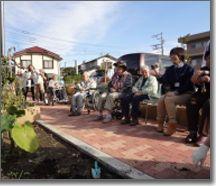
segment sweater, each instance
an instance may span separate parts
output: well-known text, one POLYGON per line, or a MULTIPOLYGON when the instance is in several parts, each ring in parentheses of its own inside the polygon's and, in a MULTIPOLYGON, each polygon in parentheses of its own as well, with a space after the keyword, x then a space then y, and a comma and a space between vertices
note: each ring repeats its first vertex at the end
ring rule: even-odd
POLYGON ((192 82, 191 83, 191 78, 194 72, 194 70, 191 66, 187 64, 183 64, 182 66, 178 67, 175 65, 173 65, 167 68, 164 75, 158 79, 160 83, 161 83, 167 87, 168 87, 169 90, 167 91, 174 91, 178 94, 183 94, 189 92, 193 92, 194 90, 194 86, 192 82))

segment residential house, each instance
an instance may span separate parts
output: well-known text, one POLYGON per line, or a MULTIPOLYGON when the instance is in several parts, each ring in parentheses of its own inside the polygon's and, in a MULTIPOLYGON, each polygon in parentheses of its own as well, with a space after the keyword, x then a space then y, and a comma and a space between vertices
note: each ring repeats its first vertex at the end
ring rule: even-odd
POLYGON ((13 57, 15 62, 18 66, 15 67, 15 72, 16 74, 18 70, 20 70, 19 66, 24 66, 22 67, 27 68, 31 63, 37 70, 42 69, 49 75, 53 74, 60 75, 60 65, 59 63, 62 59, 59 55, 46 49, 36 46, 33 47, 24 49, 15 53, 14 53, 13 57))
POLYGON ((114 57, 108 54, 101 56, 97 58, 87 62, 82 63, 84 64, 79 65, 79 68, 80 70, 89 72, 90 75, 95 73, 98 69, 107 69, 108 71, 108 75, 109 73, 113 74, 113 72, 112 72, 114 68, 113 67, 113 63, 117 62, 117 58, 114 57))
POLYGON ((197 33, 199 34, 192 34, 194 35, 189 34, 185 36, 178 38, 178 42, 184 44, 186 44, 187 52, 189 56, 191 65, 194 67, 199 67, 202 65, 203 59, 203 54, 207 43, 210 39, 210 31, 206 31, 208 32, 197 33))

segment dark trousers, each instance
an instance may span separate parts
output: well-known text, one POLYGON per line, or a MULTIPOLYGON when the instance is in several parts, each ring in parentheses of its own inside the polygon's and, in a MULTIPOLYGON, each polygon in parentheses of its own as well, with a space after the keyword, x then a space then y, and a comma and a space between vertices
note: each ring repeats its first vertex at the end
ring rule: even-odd
POLYGON ((203 95, 198 92, 196 93, 194 93, 189 101, 186 105, 186 109, 188 121, 188 128, 189 132, 193 133, 197 133, 198 131, 199 115, 199 111, 203 106, 205 102, 209 99, 207 96, 203 95))
POLYGON ((56 94, 56 90, 54 88, 50 87, 49 86, 48 91, 51 97, 57 97, 56 94))
POLYGON ((125 118, 129 118, 130 116, 130 103, 132 106, 131 111, 131 115, 133 119, 134 118, 137 119, 140 115, 140 111, 139 106, 141 101, 145 100, 149 100, 149 96, 147 95, 126 95, 121 98, 121 105, 122 113, 125 118))
POLYGON ((207 102, 206 100, 202 107, 202 113, 201 120, 201 124, 198 131, 200 135, 201 133, 202 135, 203 127, 204 129, 205 120, 207 119, 208 126, 210 123, 210 101, 208 98, 207 102))
POLYGON ((44 101, 44 97, 46 97, 43 95, 45 94, 40 91, 39 92, 39 95, 40 101, 44 101))
POLYGON ((32 96, 33 101, 35 101, 35 98, 34 87, 26 87, 24 91, 24 96, 26 101, 27 97, 27 95, 30 90, 32 94, 32 96))

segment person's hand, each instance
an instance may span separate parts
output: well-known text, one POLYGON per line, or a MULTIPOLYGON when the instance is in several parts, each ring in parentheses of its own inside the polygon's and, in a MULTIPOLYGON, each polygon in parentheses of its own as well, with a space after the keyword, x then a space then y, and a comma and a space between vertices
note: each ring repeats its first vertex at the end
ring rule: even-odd
POLYGON ((135 96, 139 96, 143 94, 141 91, 137 91, 139 92, 135 92, 134 96, 135 94, 135 96))
POLYGON ((110 88, 110 92, 115 92, 117 91, 113 88, 110 88))
POLYGON ((196 70, 191 79, 192 83, 196 84, 197 82, 198 84, 198 79, 203 73, 204 72, 200 70, 196 70))
POLYGON ((193 163, 197 166, 202 166, 204 162, 207 155, 207 153, 209 149, 209 147, 203 144, 201 146, 193 152, 192 157, 193 163))
POLYGON ((194 75, 198 77, 202 75, 203 73, 204 72, 200 70, 196 70, 195 74, 194 75))
POLYGON ((177 93, 173 92, 170 91, 166 93, 166 96, 171 97, 171 96, 175 96, 176 94, 177 93))
POLYGON ((210 76, 204 75, 206 76, 201 77, 201 79, 202 81, 207 83, 210 82, 210 76))

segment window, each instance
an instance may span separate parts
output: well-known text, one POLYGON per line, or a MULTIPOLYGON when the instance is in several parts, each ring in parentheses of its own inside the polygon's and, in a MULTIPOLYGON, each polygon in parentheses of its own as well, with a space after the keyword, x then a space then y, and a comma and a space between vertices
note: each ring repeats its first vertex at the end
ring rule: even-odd
POLYGON ((46 69, 53 69, 54 68, 53 61, 54 60, 43 60, 43 68, 46 69))
POLYGON ((31 60, 21 60, 21 65, 25 68, 26 68, 31 64, 32 64, 31 60))
POLYGON ((190 46, 191 49, 195 49, 196 47, 196 43, 191 43, 190 46))

